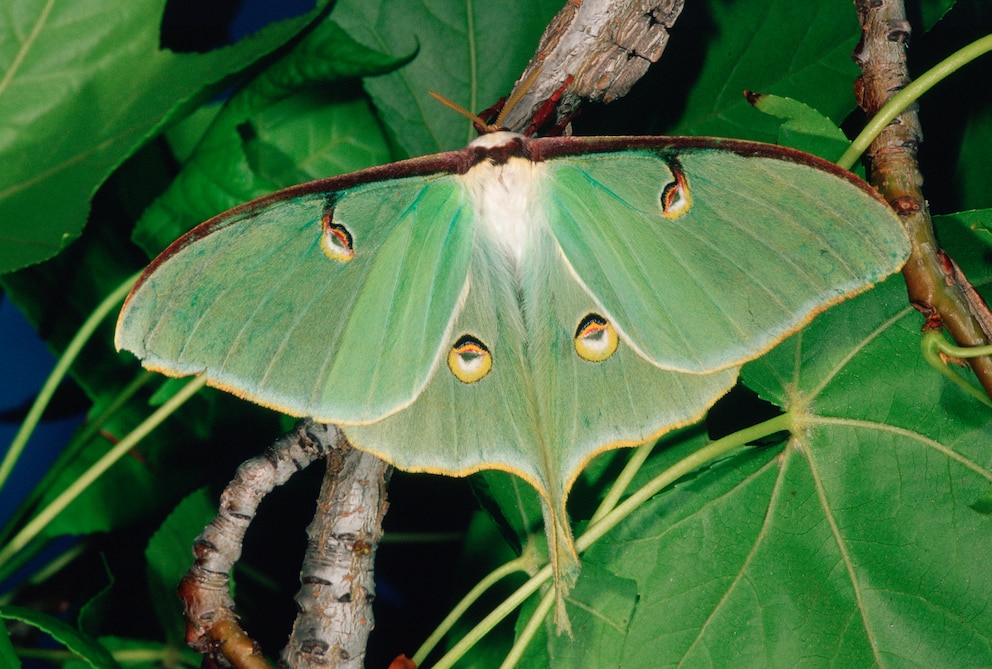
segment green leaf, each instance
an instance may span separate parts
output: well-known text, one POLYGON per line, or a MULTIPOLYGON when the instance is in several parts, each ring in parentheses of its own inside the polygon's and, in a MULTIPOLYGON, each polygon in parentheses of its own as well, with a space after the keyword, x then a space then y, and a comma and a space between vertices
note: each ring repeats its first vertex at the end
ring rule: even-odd
MULTIPOLYGON (((532 487, 517 476, 498 470, 485 470, 469 477, 473 490, 480 502, 515 552, 519 554, 528 542, 536 539, 535 534, 539 534, 543 520, 540 499, 532 487)), ((624 459, 618 455, 624 451, 614 451, 599 454, 584 468, 574 486, 573 498, 570 504, 571 511, 579 518, 589 517, 600 500, 598 492, 604 484, 608 484, 618 473, 617 462, 624 459)), ((543 541, 543 535, 538 540, 543 541)))
POLYGON ((971 111, 964 129, 958 161, 954 171, 953 181, 959 193, 960 201, 957 205, 962 209, 980 209, 992 207, 987 169, 989 155, 992 150, 992 110, 987 105, 971 111))
MULTIPOLYGON (((791 518, 795 527, 769 522, 769 560, 783 560, 775 544, 803 546, 809 557, 803 564, 836 577, 837 609, 832 619, 856 621, 844 646, 857 663, 912 657, 919 666, 959 666, 987 664, 992 654, 988 633, 992 616, 983 604, 992 594, 992 578, 984 574, 976 578, 974 567, 990 549, 989 520, 967 507, 986 492, 992 477, 986 437, 992 417, 988 410, 944 382, 918 357, 918 314, 900 303, 905 298, 900 282, 890 281, 882 288, 824 317, 799 340, 788 342, 744 374, 767 395, 810 404, 809 435, 789 444, 770 510, 778 518, 791 518), (828 350, 816 345, 830 338, 835 342, 828 350), (787 357, 802 363, 791 370, 787 357), (799 536, 808 527, 809 537, 799 536)), ((815 593, 807 586, 780 593, 781 597, 815 593)), ((756 559, 747 573, 758 572, 766 562, 756 559)))
POLYGON ((0 619, 17 620, 30 625, 48 634, 57 641, 64 645, 68 650, 77 654, 83 658, 95 669, 121 669, 120 665, 116 662, 110 652, 95 639, 60 620, 51 616, 21 606, 5 605, 0 607, 0 619))
POLYGON ((206 103, 163 131, 163 135, 176 161, 183 165, 187 162, 225 105, 224 101, 217 100, 206 103))
POLYGON ((855 106, 850 84, 859 73, 850 56, 860 34, 856 15, 847 0, 831 0, 813 5, 785 0, 746 0, 735 2, 708 2, 708 16, 703 16, 704 5, 690 2, 673 30, 672 42, 661 65, 662 72, 671 71, 674 80, 698 71, 684 106, 684 112, 672 134, 728 136, 774 142, 778 124, 769 119, 763 123, 755 120, 743 92, 749 90, 792 97, 820 111, 838 124, 855 106), (706 24, 706 32, 717 37, 718 48, 711 48, 702 56, 688 43, 699 38, 701 30, 691 30, 692 24, 706 24), (701 67, 697 61, 680 62, 685 57, 703 59, 701 67))
POLYGON ((297 183, 360 169, 389 160, 389 153, 377 123, 365 101, 357 98, 342 80, 359 75, 379 74, 395 67, 400 61, 356 44, 331 21, 324 21, 292 50, 235 95, 214 118, 181 171, 163 195, 145 211, 135 229, 134 240, 152 257, 195 225, 242 202, 297 183))
MULTIPOLYGON (((638 585, 634 580, 618 576, 592 563, 584 564, 582 574, 567 599, 574 638, 558 635, 549 620, 530 644, 519 665, 524 668, 546 666, 548 649, 553 648, 554 663, 558 666, 578 667, 593 666, 600 668, 623 665, 606 660, 623 644, 636 610, 638 595, 638 585), (601 658, 594 664, 590 664, 590 658, 601 658)), ((534 597, 521 611, 517 626, 519 632, 530 616, 539 597, 534 597)))
MULTIPOLYGON (((191 455, 198 451, 188 432, 174 422, 144 440, 136 457, 126 458, 67 509, 47 528, 50 535, 108 530, 132 522, 144 514, 167 508, 202 479, 202 465, 191 455), (106 499, 122 495, 134 502, 123 505, 106 504, 106 499)), ((101 293, 110 291, 138 266, 123 236, 115 233, 101 210, 85 239, 51 262, 3 277, 3 287, 34 323, 42 325, 52 347, 63 346, 101 293)), ((308 92, 305 106, 296 97, 268 107, 253 118, 260 139, 306 153, 298 158, 304 169, 347 171, 389 159, 378 128, 364 102, 347 98, 331 106, 321 95, 308 92), (305 116, 303 106, 317 112, 305 116)), ((282 76, 265 80, 270 87, 344 76, 357 71, 379 71, 395 63, 354 44, 326 21, 296 52, 298 58, 309 58, 305 65, 289 57, 281 67, 282 76)), ((100 409, 112 403, 135 369, 133 362, 117 354, 111 345, 113 322, 106 323, 71 372, 100 409)), ((54 468, 62 472, 43 493, 42 504, 51 500, 110 447, 100 438, 81 451, 61 458, 54 468)), ((213 393, 193 400, 197 408, 181 412, 187 426, 202 436, 216 427, 215 399, 228 406, 231 399, 213 393)), ((119 439, 148 414, 146 405, 139 401, 122 410, 103 430, 103 435, 119 439)), ((253 100, 262 107, 280 93, 255 89, 253 100)), ((267 414, 251 408, 237 422, 250 432, 257 434, 243 419, 267 414)), ((244 161, 244 148, 236 133, 234 152, 244 161)), ((208 179, 195 183, 201 191, 212 188, 208 179)), ((161 243, 172 241, 184 228, 171 232, 161 243)), ((170 224, 182 225, 183 219, 175 215, 170 224)), ((198 216, 185 227, 201 220, 198 216)))
POLYGON ((178 645, 182 643, 185 630, 182 615, 182 608, 176 592, 179 582, 192 565, 193 558, 191 552, 194 540, 203 530, 217 512, 217 501, 212 499, 205 488, 201 488, 188 496, 179 503, 149 540, 145 553, 150 598, 158 616, 161 625, 170 641, 178 645))
MULTIPOLYGON (((629 603, 635 607, 625 633, 586 658, 587 666, 620 667, 658 667, 674 665, 679 649, 706 624, 706 603, 717 601, 729 578, 722 571, 743 559, 762 519, 748 501, 768 491, 765 482, 752 480, 776 454, 774 449, 749 448, 733 457, 720 461, 680 482, 652 500, 583 554, 583 571, 578 583, 591 577, 585 574, 590 565, 607 576, 604 586, 618 579, 630 579, 637 585, 629 603)), ((705 434, 698 430, 687 430, 661 441, 631 487, 631 491, 706 444, 705 434)), ((569 638, 548 634, 546 666, 573 666, 553 659, 568 651, 569 638)), ((713 661, 712 666, 744 666, 748 663, 720 658, 713 661)), ((570 606, 569 616, 578 615, 583 606, 570 606)), ((541 666, 536 657, 530 654, 531 666, 541 666)))
POLYGON ((528 61, 546 24, 562 6, 559 0, 502 0, 489 2, 455 3, 438 0, 344 0, 335 6, 332 16, 353 38, 373 49, 401 56, 416 54, 410 63, 391 74, 365 80, 365 86, 403 157, 413 157, 462 147, 476 136, 471 124, 443 107, 427 93, 433 90, 474 112, 482 111, 510 92, 514 81, 528 61))
POLYGON ((540 498, 531 486, 517 476, 497 470, 484 470, 470 478, 475 493, 502 533, 518 555, 532 534, 541 529, 542 515, 540 498))
POLYGON ((83 604, 79 612, 77 624, 81 631, 96 636, 112 606, 112 596, 115 579, 104 558, 104 568, 107 578, 107 583, 103 588, 83 604))
POLYGON ((992 515, 992 487, 991 486, 982 497, 968 506, 978 513, 986 515, 992 515))
POLYGON ((82 0, 70 3, 42 3, 17 0, 9 4, 0 33, 0 57, 8 65, 0 84, 0 116, 9 125, 0 138, 0 160, 5 166, 0 179, 0 274, 51 258, 80 234, 87 218, 89 199, 110 172, 165 124, 196 105, 197 98, 217 88, 227 78, 285 43, 313 20, 319 10, 274 25, 240 43, 205 54, 176 54, 159 48, 159 28, 165 0, 82 0))
POLYGON ((955 6, 957 0, 921 0, 919 3, 922 17, 924 30, 929 30, 935 26, 944 16, 949 11, 955 6))
MULTIPOLYGON (((982 209, 971 211, 962 211, 954 214, 938 215, 933 216, 933 225, 937 235, 942 238, 949 235, 952 241, 966 231, 972 234, 977 242, 972 249, 965 250, 965 262, 976 262, 978 267, 988 263, 988 258, 982 255, 975 257, 976 249, 978 253, 992 248, 992 209, 982 209)), ((963 252, 958 250, 955 258, 963 252)), ((987 271, 983 268, 982 273, 987 271)))
POLYGON ((152 257, 189 229, 225 209, 292 184, 351 171, 389 161, 389 153, 381 132, 367 103, 362 100, 332 102, 315 95, 300 95, 284 101, 254 118, 242 138, 233 127, 229 139, 221 144, 203 144, 163 196, 147 209, 135 228, 134 241, 152 257))
POLYGON ((752 105, 760 111, 782 120, 775 143, 794 148, 822 157, 833 162, 837 161, 846 149, 850 142, 841 130, 828 118, 809 106, 790 98, 767 94, 754 94, 748 98, 752 105))
MULTIPOLYGON (((121 528, 150 514, 162 513, 203 482, 203 444, 192 440, 186 426, 170 421, 145 438, 132 453, 118 461, 51 522, 45 529, 46 536, 79 535, 121 528), (128 500, 126 504, 107 504, 106 499, 128 500)), ((45 492, 40 503, 45 506, 113 446, 104 438, 97 438, 71 459, 45 492)), ((199 414, 197 421, 216 430, 224 423, 238 400, 218 391, 207 390, 194 397, 185 410, 191 414, 199 414)), ((149 412, 143 403, 132 403, 115 415, 104 428, 103 433, 123 436, 149 412)), ((243 426, 247 427, 262 414, 267 420, 248 430, 257 436, 259 428, 276 434, 275 413, 257 412, 254 408, 242 407, 243 426)), ((223 454, 223 447, 208 429, 200 438, 208 439, 217 456, 223 454)), ((242 459, 254 454, 242 451, 242 459)), ((249 433, 242 433, 241 439, 247 438, 249 433)))
MULTIPOLYGON (((200 666, 203 656, 194 652, 183 644, 177 645, 169 645, 138 639, 104 636, 99 639, 100 643, 115 655, 126 669, 156 669, 200 666)), ((83 660, 69 660, 63 665, 63 669, 88 669, 91 665, 83 660)))
POLYGON ((15 649, 10 639, 8 628, 6 624, 0 624, 0 666, 6 667, 10 669, 20 669, 22 665, 16 654, 15 649))

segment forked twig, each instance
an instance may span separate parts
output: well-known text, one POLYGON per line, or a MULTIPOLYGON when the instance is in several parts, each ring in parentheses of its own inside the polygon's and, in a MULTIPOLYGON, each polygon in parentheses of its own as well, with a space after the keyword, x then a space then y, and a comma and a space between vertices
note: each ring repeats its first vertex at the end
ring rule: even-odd
POLYGON ((239 626, 230 593, 229 572, 240 557, 243 539, 262 499, 275 488, 322 456, 327 459, 328 467, 315 520, 308 529, 310 540, 303 572, 303 589, 298 597, 302 612, 287 648, 297 668, 307 666, 307 659, 326 657, 351 658, 349 663, 318 662, 312 666, 332 667, 361 666, 367 633, 372 627, 370 608, 372 598, 371 567, 381 530, 388 465, 374 457, 352 449, 338 428, 307 420, 276 441, 264 455, 246 461, 238 469, 234 479, 222 493, 219 513, 193 544, 196 561, 179 586, 179 593, 185 607, 188 645, 205 655, 205 666, 234 667, 238 669, 262 669, 270 666, 256 645, 239 626), (343 639, 339 644, 319 638, 311 616, 317 611, 331 612, 326 623, 332 627, 334 619, 345 619, 343 639), (323 588, 326 574, 340 568, 342 554, 348 559, 339 584, 350 583, 346 592, 323 588), (322 605, 329 595, 338 607, 314 608, 314 602, 322 605), (346 578, 350 574, 357 574, 357 580, 346 578))

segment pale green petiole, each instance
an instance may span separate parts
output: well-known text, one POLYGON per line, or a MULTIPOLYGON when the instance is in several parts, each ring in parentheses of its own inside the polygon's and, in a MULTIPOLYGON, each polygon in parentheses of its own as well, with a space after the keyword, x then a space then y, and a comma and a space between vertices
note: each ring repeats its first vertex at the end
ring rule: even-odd
POLYGON ((434 648, 467 610, 487 590, 505 577, 520 571, 525 571, 533 564, 533 559, 525 553, 525 554, 497 568, 485 577, 467 593, 423 643, 411 659, 419 667, 434 648))
POLYGON ((940 353, 952 357, 962 359, 992 355, 992 346, 961 347, 948 342, 938 330, 929 330, 921 337, 922 354, 925 360, 939 372, 967 393, 982 402, 986 405, 992 407, 992 401, 983 391, 969 383, 966 379, 953 371, 941 357, 940 353))
POLYGON ((651 442, 636 448, 624 468, 611 487, 609 492, 605 497, 590 520, 591 525, 595 523, 614 509, 641 467, 653 450, 655 443, 651 442))
MULTIPOLYGON (((154 373, 143 370, 128 384, 114 398, 100 413, 89 418, 81 430, 73 436, 60 455, 59 462, 66 463, 78 456, 80 451, 86 447, 89 441, 97 435, 101 427, 146 383, 153 378, 154 373)), ((16 513, 7 520, 5 527, 0 533, 0 544, 5 542, 13 528, 19 526, 23 518, 34 506, 58 475, 62 473, 66 465, 61 466, 55 465, 45 473, 43 477, 27 497, 23 499, 16 513)), ((0 580, 5 575, 0 569, 0 580)))
POLYGON ((530 642, 540 629, 555 603, 555 589, 552 585, 544 594, 528 622, 515 641, 510 651, 500 665, 500 669, 513 669, 518 664, 530 642))
MULTIPOLYGON (((501 566, 482 579, 451 611, 411 658, 419 667, 437 644, 467 609, 487 590, 503 578, 518 571, 528 571, 534 561, 526 553, 522 556, 501 566)), ((654 448, 654 442, 636 448, 625 466, 590 521, 594 523, 615 507, 638 471, 654 448)), ((538 625, 548 612, 539 615, 536 613, 534 617, 538 625)), ((549 602, 554 600, 546 597, 549 602)))
POLYGON ((837 162, 838 166, 850 170, 857 160, 886 126, 924 93, 958 69, 980 56, 992 50, 992 35, 988 35, 959 50, 920 76, 891 98, 884 106, 866 125, 837 162))
POLYGON ((127 295, 139 275, 135 274, 124 282, 101 302, 85 321, 68 345, 40 391, 9 448, 0 466, 0 489, 4 485, 59 384, 82 349, 100 323, 127 295))
POLYGON ((182 390, 168 400, 96 462, 34 517, 0 552, 0 565, 4 564, 33 539, 61 512, 102 474, 133 447, 145 436, 206 384, 206 376, 199 376, 190 381, 182 390))
MULTIPOLYGON (((439 625, 418 650, 412 659, 419 667, 437 644, 467 609, 487 590, 504 577, 518 571, 527 571, 533 560, 526 554, 498 568, 488 575, 468 593, 439 625)), ((614 508, 636 474, 654 448, 654 443, 648 443, 636 449, 593 516, 590 522, 596 522, 614 508)), ((514 649, 519 647, 517 658, 526 646, 526 641, 531 638, 548 612, 553 601, 553 591, 548 591, 527 629, 522 633, 514 649)), ((513 656, 512 650, 503 664, 509 662, 513 656)))

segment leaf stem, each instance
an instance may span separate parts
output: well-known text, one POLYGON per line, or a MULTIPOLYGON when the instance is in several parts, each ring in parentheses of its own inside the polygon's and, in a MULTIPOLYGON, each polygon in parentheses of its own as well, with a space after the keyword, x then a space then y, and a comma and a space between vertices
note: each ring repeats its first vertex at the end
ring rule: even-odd
POLYGON ((102 301, 84 322, 68 345, 40 391, 21 425, 0 465, 0 489, 6 483, 30 437, 57 388, 80 352, 102 321, 125 297, 140 273, 137 273, 125 281, 102 301))
POLYGON ((522 603, 545 582, 550 579, 552 572, 551 564, 548 564, 537 572, 504 601, 492 611, 457 643, 434 665, 434 669, 448 669, 479 641, 487 633, 522 603))
POLYGON ((955 373, 941 357, 941 353, 948 356, 964 359, 992 355, 992 346, 961 347, 947 342, 940 330, 928 330, 921 336, 921 345, 923 358, 934 368, 968 394, 982 402, 987 406, 992 407, 992 400, 981 390, 975 387, 959 374, 955 373))
POLYGON ((4 564, 33 539, 60 513, 102 474, 154 428, 205 385, 206 377, 201 375, 193 379, 180 391, 161 406, 96 462, 75 481, 44 508, 0 551, 0 567, 4 564))
POLYGON ((54 466, 49 469, 29 494, 20 504, 15 512, 7 521, 0 534, 0 544, 4 543, 27 515, 32 511, 40 498, 44 496, 51 485, 67 468, 99 430, 102 425, 108 420, 146 383, 155 376, 153 372, 143 370, 98 414, 89 419, 80 431, 66 445, 54 466))
POLYGON ((887 102, 870 120, 837 162, 838 166, 850 170, 861 155, 865 151, 884 128, 924 93, 955 71, 980 56, 992 50, 992 33, 969 44, 942 61, 909 84, 887 102))
POLYGON ((791 431, 797 422, 797 415, 791 411, 736 432, 711 443, 694 452, 654 478, 634 493, 597 523, 591 525, 576 541, 577 550, 581 553, 661 490, 700 467, 726 454, 735 449, 773 434, 784 431, 791 431))
POLYGON ((509 653, 501 664, 499 669, 512 669, 517 666, 531 640, 535 636, 550 612, 556 600, 554 586, 545 592, 535 610, 522 631, 518 635, 509 653))
POLYGON ((595 523, 614 509, 638 472, 653 450, 656 442, 650 442, 635 449, 624 468, 614 482, 609 491, 591 518, 589 523, 595 523))
POLYGON ((498 567, 485 577, 465 595, 423 643, 411 659, 417 666, 421 666, 429 654, 471 605, 481 597, 484 592, 508 575, 521 571, 526 571, 533 563, 533 558, 525 552, 525 554, 498 567))
POLYGON ((925 341, 929 341, 932 347, 949 356, 962 359, 979 357, 992 355, 992 345, 962 347, 949 342, 940 335, 938 330, 929 330, 924 336, 925 341))
MULTIPOLYGON (((452 610, 416 652, 412 659, 414 663, 420 666, 437 644, 471 605, 487 590, 503 578, 518 571, 527 571, 533 562, 532 556, 525 555, 507 563, 493 571, 477 584, 452 610)), ((635 449, 624 468, 614 482, 609 492, 592 517, 590 522, 595 522, 605 515, 615 507, 633 479, 654 448, 655 442, 650 442, 635 449)), ((536 621, 534 630, 527 638, 532 637, 541 621, 547 614, 547 609, 542 612, 540 607, 532 619, 536 621)), ((518 654, 522 653, 526 645, 525 641, 518 654)), ((548 602, 553 601, 546 596, 548 602)), ((514 646, 519 645, 519 640, 514 646)))

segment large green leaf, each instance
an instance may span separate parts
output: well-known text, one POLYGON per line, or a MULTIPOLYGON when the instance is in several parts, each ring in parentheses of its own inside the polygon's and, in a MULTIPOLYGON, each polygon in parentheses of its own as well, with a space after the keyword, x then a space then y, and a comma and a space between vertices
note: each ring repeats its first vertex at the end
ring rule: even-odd
POLYGON ((798 3, 787 0, 746 0, 734 2, 714 0, 707 3, 688 3, 672 33, 672 40, 657 72, 666 85, 658 89, 659 107, 683 106, 682 118, 669 130, 675 134, 728 136, 774 142, 777 123, 755 114, 745 99, 744 90, 790 96, 816 109, 838 123, 855 107, 850 85, 859 72, 850 57, 859 35, 856 15, 847 0, 831 0, 815 3, 798 3), (670 86, 678 89, 685 85, 687 98, 673 103, 670 86), (701 50, 704 43, 715 47, 701 50))
POLYGON ((16 654, 14 647, 10 639, 9 631, 5 625, 0 625, 0 665, 12 669, 20 669, 22 665, 16 654))
MULTIPOLYGON (((575 637, 567 643, 554 645, 552 662, 557 666, 577 667, 594 666, 598 669, 623 666, 616 652, 617 648, 623 646, 629 627, 634 617, 638 600, 638 584, 635 580, 610 572, 593 563, 586 563, 582 577, 568 597, 570 618, 575 637), (599 658, 591 665, 590 658, 599 658)), ((545 644, 533 643, 519 665, 526 667, 548 666, 548 650, 545 644)), ((533 611, 535 600, 523 608, 518 626, 518 632, 533 611)))
POLYGON ((512 84, 532 55, 545 25, 561 7, 561 0, 507 0, 457 3, 444 0, 344 0, 335 6, 332 16, 352 37, 371 48, 398 56, 417 52, 410 64, 389 75, 367 79, 365 86, 401 152, 407 157, 460 148, 477 135, 471 124, 443 107, 428 95, 428 91, 435 90, 475 113, 494 104, 498 98, 509 94, 512 84))
POLYGON ((214 118, 169 188, 144 212, 135 229, 134 240, 153 257, 191 227, 242 202, 294 184, 388 162, 390 157, 381 131, 366 101, 358 97, 344 80, 358 76, 379 74, 396 66, 400 62, 353 42, 334 22, 324 20, 289 53, 267 69, 234 96, 214 118))
POLYGON ((0 241, 0 274, 50 258, 79 236, 87 217, 88 201, 107 175, 174 116, 193 106, 207 90, 285 43, 313 20, 319 10, 280 23, 234 45, 205 54, 175 54, 159 47, 159 28, 165 0, 82 0, 67 2, 15 0, 5 4, 0 31, 0 58, 5 72, 0 80, 0 115, 6 126, 0 137, 0 241))
POLYGON ((184 626, 182 622, 182 608, 176 590, 182 577, 191 568, 191 550, 194 540, 217 513, 217 501, 204 489, 199 489, 185 498, 177 505, 150 539, 145 550, 146 569, 152 604, 169 641, 179 645, 183 640, 184 626))
POLYGON ((71 626, 58 618, 20 606, 5 605, 0 607, 0 620, 16 620, 32 626, 50 635, 69 650, 85 659, 92 669, 122 669, 107 649, 95 639, 71 626))
MULTIPOLYGON (((298 49, 233 101, 234 111, 217 124, 168 193, 151 207, 144 220, 159 221, 163 229, 150 230, 147 222, 139 230, 148 246, 164 245, 187 228, 223 208, 297 179, 344 171, 389 159, 380 131, 363 101, 347 94, 337 99, 313 91, 318 83, 381 70, 393 63, 349 41, 333 24, 324 21, 298 49), (278 174, 279 155, 298 167, 290 174, 278 174), (251 119, 251 136, 237 131, 251 119), (249 165, 250 146, 256 147, 253 165, 249 165)), ((46 528, 49 535, 90 533, 119 527, 176 500, 199 482, 195 472, 203 468, 194 457, 189 434, 173 422, 142 442, 140 456, 123 459, 46 528), (122 494, 133 502, 126 505, 107 504, 106 500, 122 494)), ((56 260, 3 277, 4 284, 12 298, 46 334, 56 349, 64 345, 101 292, 108 292, 137 266, 123 240, 109 225, 94 225, 84 238, 56 260)), ((112 402, 134 368, 111 349, 109 335, 99 335, 72 371, 99 409, 112 402)), ((54 498, 111 447, 100 437, 80 451, 66 454, 55 466, 60 475, 50 480, 42 504, 54 498)), ((227 405, 232 400, 214 395, 194 401, 196 408, 182 413, 202 439, 204 425, 225 419, 213 409, 215 398, 227 405)), ((123 436, 148 413, 147 406, 140 402, 127 407, 103 428, 103 435, 123 436)), ((250 409, 237 420, 251 432, 249 417, 261 414, 250 409)), ((111 331, 114 323, 107 323, 101 333, 111 331)), ((129 163, 122 171, 128 175, 134 167, 129 163)), ((97 223, 107 223, 100 212, 97 223)))

